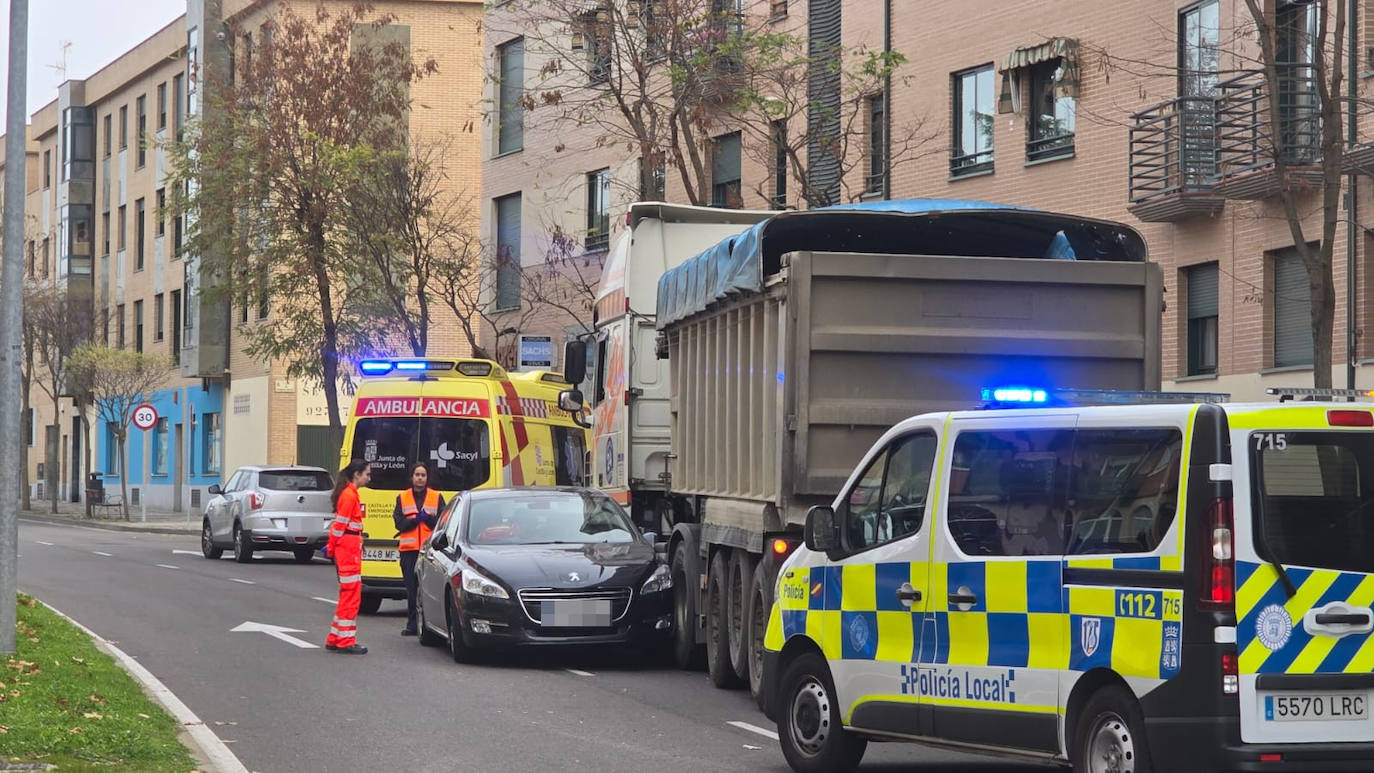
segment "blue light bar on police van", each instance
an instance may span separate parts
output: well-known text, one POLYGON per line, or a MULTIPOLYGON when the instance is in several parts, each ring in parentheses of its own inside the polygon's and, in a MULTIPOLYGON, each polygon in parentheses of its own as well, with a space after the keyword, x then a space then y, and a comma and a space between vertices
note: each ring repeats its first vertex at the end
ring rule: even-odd
POLYGON ((1034 388, 1017 386, 1004 386, 1006 387, 986 388, 982 389, 982 399, 986 402, 992 402, 1008 404, 1014 403, 1029 404, 1042 404, 1047 402, 1048 396, 1046 390, 1034 388))

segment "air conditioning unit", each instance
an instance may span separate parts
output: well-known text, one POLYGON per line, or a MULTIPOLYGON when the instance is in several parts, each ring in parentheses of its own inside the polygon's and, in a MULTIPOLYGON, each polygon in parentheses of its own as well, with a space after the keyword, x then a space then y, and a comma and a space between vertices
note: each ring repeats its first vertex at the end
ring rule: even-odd
POLYGON ((192 488, 190 495, 190 506, 193 508, 197 508, 201 507, 201 490, 197 488, 192 488))

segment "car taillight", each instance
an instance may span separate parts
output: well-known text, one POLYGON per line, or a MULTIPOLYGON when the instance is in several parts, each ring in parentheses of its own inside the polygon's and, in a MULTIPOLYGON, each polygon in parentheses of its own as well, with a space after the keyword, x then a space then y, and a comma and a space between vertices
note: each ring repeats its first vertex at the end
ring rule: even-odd
POLYGON ((265 497, 261 494, 257 492, 250 492, 248 497, 250 508, 255 510, 262 508, 265 503, 265 497))
POLYGON ((1222 671, 1222 688, 1224 694, 1238 694, 1238 654, 1234 652, 1222 653, 1221 661, 1222 671))
POLYGON ((1233 548, 1234 544, 1234 521, 1232 499, 1215 499, 1210 514, 1210 525, 1205 556, 1201 605, 1207 608, 1222 610, 1231 608, 1234 603, 1235 589, 1233 548))
POLYGON ((1332 409, 1327 411, 1328 425, 1335 427, 1374 427, 1374 412, 1367 410, 1332 409))

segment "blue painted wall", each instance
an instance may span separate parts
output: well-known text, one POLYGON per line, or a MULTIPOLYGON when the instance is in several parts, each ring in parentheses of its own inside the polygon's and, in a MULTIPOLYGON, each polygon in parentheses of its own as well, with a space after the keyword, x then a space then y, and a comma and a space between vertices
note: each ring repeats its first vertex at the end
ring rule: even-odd
MULTIPOLYGON (((207 451, 208 414, 218 414, 221 439, 223 431, 223 388, 218 384, 212 384, 208 390, 192 387, 157 391, 150 401, 161 417, 168 420, 167 460, 162 474, 149 475, 149 486, 170 486, 174 483, 176 446, 175 439, 178 426, 185 426, 185 484, 194 488, 221 481, 222 471, 209 469, 207 451), (188 405, 190 416, 188 422, 186 415, 188 405)), ((120 484, 120 476, 110 473, 117 466, 118 450, 109 427, 101 425, 94 434, 97 445, 93 460, 107 487, 120 484)), ((130 426, 127 445, 129 482, 138 486, 144 481, 144 462, 145 448, 155 441, 155 430, 144 431, 130 426)))

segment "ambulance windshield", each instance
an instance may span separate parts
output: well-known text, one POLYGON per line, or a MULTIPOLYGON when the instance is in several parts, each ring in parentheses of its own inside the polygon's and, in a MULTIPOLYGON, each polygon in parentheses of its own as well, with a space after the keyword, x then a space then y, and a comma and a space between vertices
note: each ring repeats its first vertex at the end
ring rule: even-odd
POLYGON ((371 489, 400 490, 410 486, 410 467, 422 460, 429 466, 429 487, 442 491, 459 491, 474 488, 486 482, 490 476, 491 458, 487 423, 482 420, 448 418, 378 417, 357 420, 354 431, 352 458, 368 460, 372 466, 371 489))
POLYGON ((1270 560, 1283 564, 1361 572, 1374 572, 1374 432, 1257 432, 1251 436, 1250 451, 1256 482, 1254 489, 1258 519, 1256 547, 1270 560))

